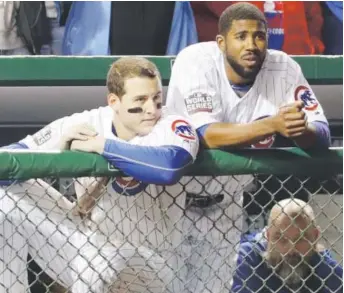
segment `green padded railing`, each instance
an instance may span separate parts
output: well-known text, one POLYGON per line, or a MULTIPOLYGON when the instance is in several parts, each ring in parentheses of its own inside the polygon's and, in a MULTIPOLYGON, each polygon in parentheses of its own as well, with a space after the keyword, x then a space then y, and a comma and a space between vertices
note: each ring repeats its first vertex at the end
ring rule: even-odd
MULTIPOLYGON (((19 86, 34 85, 38 86, 55 85, 82 85, 86 86, 95 85, 104 85, 107 72, 111 63, 119 57, 71 57, 61 56, 57 57, 31 56, 19 57, 0 57, 0 85, 14 85, 19 86)), ((343 56, 294 56, 293 58, 300 64, 307 80, 312 84, 342 84, 343 74, 343 56)), ((171 70, 175 57, 158 57, 148 56, 157 66, 161 72, 164 85, 167 85, 170 78, 171 70)))
MULTIPOLYGON (((195 164, 190 167, 186 174, 195 176, 200 175, 218 175, 259 174, 266 174, 283 175, 287 174, 302 175, 310 175, 323 174, 326 169, 326 175, 342 173, 343 167, 343 152, 342 148, 335 148, 325 151, 305 151, 298 148, 282 148, 280 149, 246 149, 228 152, 217 150, 207 150, 200 153, 195 164)), ((57 152, 48 152, 42 153, 22 151, 17 152, 13 151, 8 152, 2 151, 0 154, 0 179, 22 179, 52 177, 71 177, 94 176, 119 176, 123 174, 113 168, 107 162, 102 156, 95 154, 71 151, 57 152)))

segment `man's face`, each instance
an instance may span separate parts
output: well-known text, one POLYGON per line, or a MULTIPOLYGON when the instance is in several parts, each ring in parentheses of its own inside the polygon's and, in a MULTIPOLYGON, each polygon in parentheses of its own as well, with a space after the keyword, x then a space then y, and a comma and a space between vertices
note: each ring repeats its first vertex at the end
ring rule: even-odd
POLYGON ((153 78, 143 77, 133 77, 135 78, 130 78, 125 81, 125 94, 117 101, 116 110, 117 117, 118 117, 121 124, 128 130, 137 135, 144 136, 151 132, 152 129, 160 118, 161 117, 162 97, 162 87, 160 79, 157 77, 153 78))
POLYGON ((265 58, 267 47, 267 34, 265 26, 262 22, 254 20, 234 20, 229 31, 223 40, 222 45, 219 43, 220 47, 225 55, 227 62, 234 71, 245 80, 254 80, 260 69, 265 58))
POLYGON ((268 230, 268 249, 266 257, 268 263, 274 267, 276 272, 286 283, 290 287, 295 289, 299 288, 310 273, 309 261, 315 251, 315 246, 318 234, 317 229, 304 218, 300 216, 294 218, 294 221, 287 216, 289 215, 282 215, 268 230))

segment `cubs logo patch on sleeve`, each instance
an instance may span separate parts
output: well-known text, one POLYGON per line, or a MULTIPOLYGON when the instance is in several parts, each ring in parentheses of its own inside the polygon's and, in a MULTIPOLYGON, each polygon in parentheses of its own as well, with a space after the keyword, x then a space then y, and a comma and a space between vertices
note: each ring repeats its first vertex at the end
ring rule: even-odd
POLYGON ((185 100, 186 107, 189 114, 193 114, 197 112, 212 112, 213 108, 212 97, 208 95, 210 94, 198 92, 193 94, 187 98, 185 100))
POLYGON ((318 102, 311 90, 307 87, 302 85, 300 86, 298 86, 295 91, 295 100, 298 101, 298 100, 303 102, 305 107, 303 108, 306 110, 311 111, 316 110, 318 106, 318 102))
POLYGON ((183 120, 175 120, 172 124, 172 131, 177 135, 183 138, 184 139, 190 140, 194 140, 196 139, 196 135, 191 125, 187 122, 183 120))

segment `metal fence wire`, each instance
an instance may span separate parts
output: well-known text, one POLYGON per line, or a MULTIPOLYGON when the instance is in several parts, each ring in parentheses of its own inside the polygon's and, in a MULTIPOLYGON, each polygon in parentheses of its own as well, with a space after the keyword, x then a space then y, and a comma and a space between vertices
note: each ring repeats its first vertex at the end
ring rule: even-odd
POLYGON ((343 238, 343 214, 342 181, 340 176, 326 178, 262 175, 247 175, 243 176, 199 177, 184 177, 173 191, 166 186, 160 194, 129 178, 34 179, 23 182, 16 182, 0 188, 1 220, 0 234, 1 240, 0 292, 22 292, 28 278, 32 293, 47 292, 99 293, 108 292, 230 292, 240 242, 249 234, 260 230, 266 226, 270 209, 278 201, 285 198, 299 198, 308 202, 314 211, 316 224, 320 226, 321 236, 320 241, 331 253, 338 262, 342 264, 343 238), (114 196, 113 192, 120 185, 123 191, 119 196, 114 196), (144 192, 132 197, 141 187, 144 192))

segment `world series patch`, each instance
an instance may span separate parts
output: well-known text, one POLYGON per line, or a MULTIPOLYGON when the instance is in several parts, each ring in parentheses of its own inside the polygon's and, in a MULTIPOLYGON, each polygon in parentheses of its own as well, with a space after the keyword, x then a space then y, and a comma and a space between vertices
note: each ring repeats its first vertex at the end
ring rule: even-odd
POLYGON ((35 142, 37 146, 39 146, 45 143, 51 139, 52 137, 52 129, 49 127, 45 127, 32 136, 34 141, 35 142))
POLYGON ((193 94, 187 98, 185 100, 186 107, 189 114, 193 114, 197 112, 212 112, 213 108, 212 97, 205 93, 198 92, 193 94))

